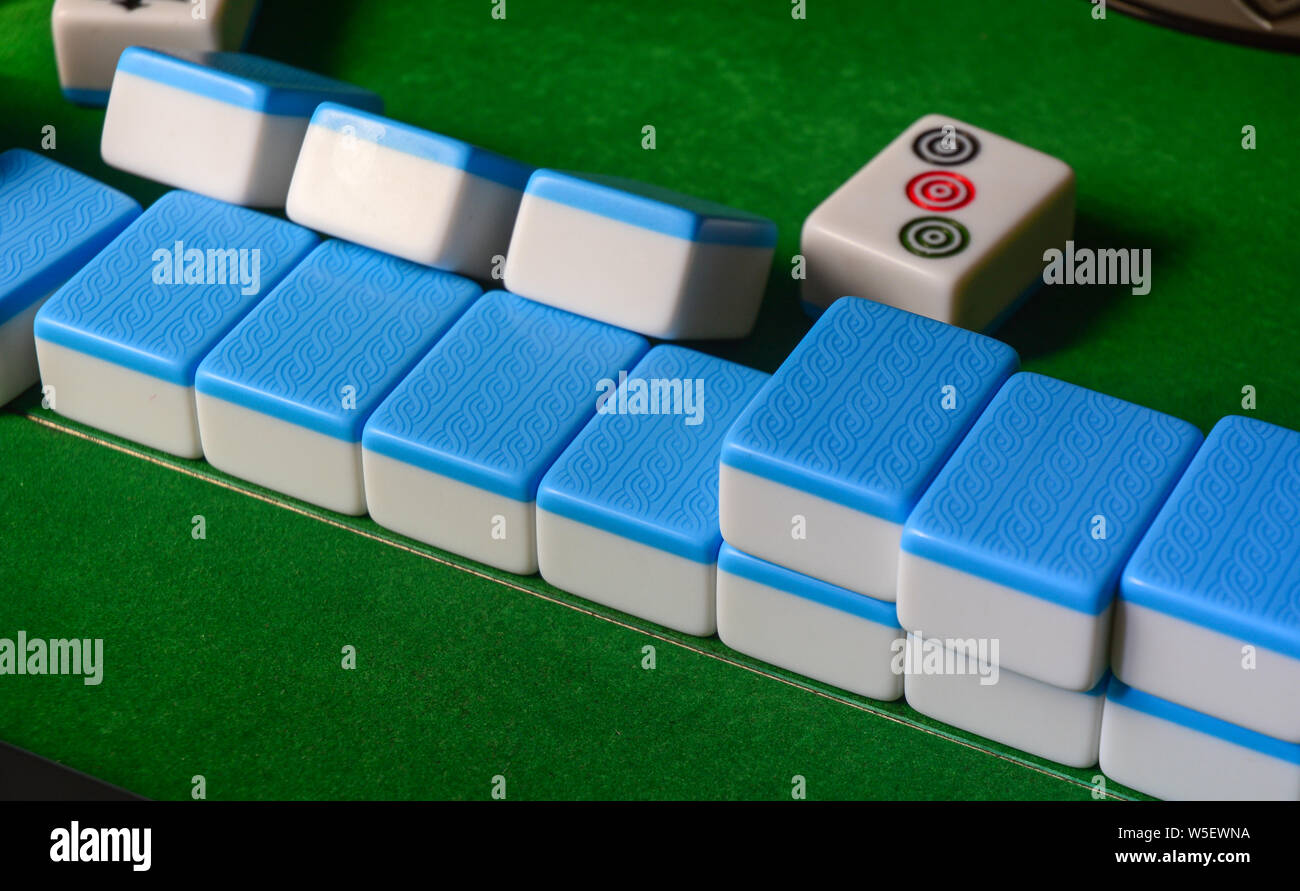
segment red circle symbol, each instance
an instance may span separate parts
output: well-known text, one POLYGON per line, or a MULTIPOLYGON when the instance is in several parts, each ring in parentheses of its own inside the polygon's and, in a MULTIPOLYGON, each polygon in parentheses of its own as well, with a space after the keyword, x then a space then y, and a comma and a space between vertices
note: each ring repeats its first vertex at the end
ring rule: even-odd
POLYGON ((945 212, 956 210, 969 204, 975 198, 975 187, 970 180, 958 173, 947 171, 929 171, 913 177, 907 184, 906 191, 907 196, 915 205, 928 210, 945 212))

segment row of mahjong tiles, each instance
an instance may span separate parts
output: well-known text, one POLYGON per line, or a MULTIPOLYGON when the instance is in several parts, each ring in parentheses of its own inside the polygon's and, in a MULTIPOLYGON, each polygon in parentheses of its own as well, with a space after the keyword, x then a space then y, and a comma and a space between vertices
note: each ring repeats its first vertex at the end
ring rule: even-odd
MULTIPOLYGON (((1040 376, 1016 373, 1015 352, 986 337, 853 297, 837 301, 772 378, 680 347, 649 345, 634 334, 501 292, 481 296, 473 282, 340 241, 322 243, 300 226, 177 191, 156 203, 44 304, 35 324, 42 371, 60 413, 166 450, 205 455, 219 468, 344 512, 370 510, 376 521, 401 533, 515 572, 540 571, 560 588, 698 634, 717 632, 736 649, 880 699, 898 698, 904 679, 894 666, 902 618, 923 651, 939 631, 998 640, 998 684, 924 670, 929 652, 907 652, 906 696, 920 710, 1067 763, 1092 764, 1102 731, 1100 685, 1078 690, 1103 650, 1118 567, 1188 463, 1201 437, 1182 422, 1040 376), (183 243, 212 228, 234 231, 263 250, 263 288, 244 297, 252 310, 222 339, 199 318, 241 283, 193 287, 177 302, 162 284, 142 288, 122 279, 157 244, 183 243), (664 412, 642 414, 633 392, 636 381, 677 381, 681 397, 664 412), (1081 626, 1051 630, 1050 663, 1035 646, 1051 603, 1055 614, 1081 626), (1097 511, 1049 526, 1041 516, 1051 504, 1097 511), (954 591, 979 608, 959 616, 945 596, 954 591), (1019 558, 1002 553, 1012 539, 989 532, 1018 528, 1019 558), (962 573, 945 587, 924 573, 962 573), (334 397, 353 381, 350 403, 334 397), (991 517, 974 524, 963 510, 991 517)), ((1220 677, 1205 668, 1239 661, 1235 643, 1187 641, 1214 626, 1269 645, 1261 663, 1287 651, 1284 626, 1266 635, 1258 616, 1195 615, 1195 599, 1171 606, 1180 593, 1163 574, 1189 557, 1176 547, 1206 534, 1206 491, 1244 520, 1210 525, 1221 536, 1253 529, 1276 540, 1300 460, 1296 433, 1235 417, 1218 425, 1151 528, 1168 528, 1170 541, 1145 540, 1124 576, 1119 607, 1132 631, 1116 636, 1116 670, 1142 686, 1104 704, 1130 723, 1161 719, 1207 745, 1248 742, 1295 733, 1284 704, 1292 684, 1271 662, 1262 674, 1220 677), (1202 707, 1168 714, 1148 687, 1202 707), (1273 684, 1276 709, 1260 709, 1259 680, 1273 684), (1236 720, 1198 726, 1215 710, 1236 720), (1255 455, 1255 474, 1240 474, 1244 455, 1255 455)), ((1129 785, 1151 787, 1122 757, 1109 769, 1129 785)), ((1226 541, 1191 554, 1237 553, 1243 546, 1226 541)), ((1278 559, 1272 581, 1285 591, 1288 567, 1278 559)))
MULTIPOLYGON (((1201 437, 1182 422, 1037 376, 1014 374, 1016 355, 996 341, 864 301, 840 299, 773 378, 676 347, 648 348, 644 338, 501 292, 480 298, 473 282, 340 242, 323 243, 300 227, 194 195, 175 192, 159 202, 49 302, 36 322, 41 370, 63 413, 178 453, 201 448, 216 466, 345 512, 366 510, 397 531, 517 572, 540 570, 561 588, 699 634, 716 630, 737 649, 878 698, 898 698, 904 680, 893 664, 902 630, 972 634, 1000 643, 1001 682, 987 685, 921 672, 906 673, 907 699, 934 716, 1068 763, 1093 764, 1100 734, 1103 768, 1136 788, 1180 796, 1193 772, 1106 732, 1106 725, 1146 739, 1179 727, 1217 763, 1242 751, 1269 767, 1234 793, 1295 795, 1293 743, 1295 680, 1289 618, 1271 596, 1296 584, 1279 559, 1242 616, 1205 606, 1203 592, 1182 607, 1140 596, 1144 582, 1131 563, 1117 611, 1116 672, 1137 689, 1114 682, 1103 713, 1101 693, 1112 598, 1120 569, 1201 437), (252 227, 261 279, 203 289, 216 314, 167 298, 185 243, 252 227), (1189 653, 1215 649, 1222 669, 1225 641, 1188 638, 1207 627, 1261 643, 1262 675, 1210 673, 1180 687, 1189 653), (639 414, 634 389, 642 381, 676 381, 682 412, 639 414), (1101 504, 1080 528, 1078 516, 1043 524, 1055 501, 1101 504), (112 293, 146 254, 157 272, 142 292, 112 293), (532 420, 536 395, 571 395, 532 420), (137 404, 145 390, 154 404, 179 409, 167 420, 137 404), (351 337, 367 319, 383 337, 351 337), (721 545, 715 614, 711 564, 721 545), (456 506, 435 518, 421 507, 432 502, 456 506), (149 251, 159 244, 176 245, 163 263, 149 251), (821 399, 827 390, 850 395, 843 405, 821 399), (1100 454, 1078 454, 1079 443, 1103 444, 1100 454), (832 372, 847 375, 843 387, 826 387, 832 372), (1044 735, 1044 709, 1059 716, 1044 735), (1041 442, 1073 446, 1042 454, 1041 442), (606 398, 595 411, 591 382, 606 398)), ((1197 461, 1219 441, 1281 440, 1271 457, 1289 471, 1294 433, 1239 419, 1217 426, 1197 461)), ((130 202, 65 171, 61 189, 103 201, 114 221, 131 214, 130 202)), ((1262 504, 1243 494, 1242 517, 1294 498, 1285 481, 1262 504)), ((9 152, 6 166, 31 175, 43 159, 9 152)), ((541 182, 578 189, 588 180, 558 176, 541 182)), ((89 234, 80 256, 92 254, 103 231, 89 234)), ((1239 664, 1238 639, 1222 635, 1239 664)))

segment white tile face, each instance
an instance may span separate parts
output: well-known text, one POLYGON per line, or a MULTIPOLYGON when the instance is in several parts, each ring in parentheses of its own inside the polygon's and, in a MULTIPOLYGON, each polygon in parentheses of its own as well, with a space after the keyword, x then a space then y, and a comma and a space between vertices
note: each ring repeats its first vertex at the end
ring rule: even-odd
MULTIPOLYGON (((258 0, 205 0, 201 5, 189 0, 147 0, 138 4, 97 0, 55 0, 52 16, 52 25, 60 83, 65 90, 95 93, 109 91, 119 55, 127 46, 138 45, 157 49, 201 51, 238 49, 242 43, 258 0)), ((90 101, 93 97, 86 95, 78 98, 90 101)))
POLYGON ((60 415, 159 450, 190 459, 203 457, 195 406, 194 387, 175 384, 42 339, 35 342, 44 387, 52 388, 54 410, 60 415))
POLYGON ((721 463, 719 477, 719 518, 723 538, 728 544, 748 554, 829 583, 890 603, 896 600, 898 555, 903 526, 721 463), (801 538, 793 536, 795 516, 803 517, 801 538))
POLYGON ((234 204, 258 207, 283 207, 308 119, 281 115, 269 115, 214 100, 124 72, 118 72, 109 102, 101 142, 101 153, 107 164, 157 181, 234 204))
POLYGON ((5 405, 39 380, 38 366, 33 337, 33 328, 35 316, 49 295, 45 295, 21 312, 0 324, 0 406, 5 405))
POLYGON ((285 209, 289 218, 301 225, 416 262, 483 279, 491 278, 494 255, 505 257, 522 192, 441 163, 396 150, 319 125, 311 125, 308 129, 296 166, 285 209))
POLYGON ((1146 794, 1169 800, 1300 800, 1300 765, 1267 755, 1165 719, 1107 700, 1104 707, 1099 750, 1100 768, 1108 778, 1146 794))
POLYGON ((1284 741, 1300 743, 1300 660, 1257 645, 1248 664, 1243 649, 1245 641, 1120 598, 1116 604, 1112 659, 1114 673, 1124 683, 1175 703, 1284 741))
POLYGON ((364 448, 362 450, 366 500, 370 515, 379 525, 438 548, 518 575, 537 573, 537 552, 535 532, 535 502, 517 501, 364 448))
POLYGON ((525 193, 518 212, 505 269, 505 288, 512 292, 571 312, 641 333, 667 337, 674 323, 674 309, 678 305, 692 246, 688 241, 638 227, 525 193), (617 303, 610 298, 609 283, 622 276, 617 303))
POLYGON ((1001 666, 1045 683, 1075 691, 1091 690, 1106 671, 1113 606, 1097 615, 1084 613, 901 550, 899 557, 898 594, 897 608, 900 624, 909 631, 930 638, 982 638, 999 640, 1001 666))
POLYGON ((358 515, 366 513, 360 442, 344 441, 200 392, 196 392, 196 408, 204 456, 214 467, 239 478, 343 514, 358 515))
POLYGON ((954 726, 1068 766, 1089 767, 1097 763, 1104 695, 1063 690, 1000 667, 993 673, 972 660, 968 665, 979 670, 949 673, 927 673, 915 668, 924 664, 924 646, 914 637, 908 639, 910 672, 905 677, 905 695, 909 704, 921 713, 954 726))
POLYGON ((668 627, 696 636, 710 636, 716 632, 716 563, 702 563, 672 554, 545 510, 537 510, 537 546, 539 571, 546 581, 560 589, 668 627))
POLYGON ((870 698, 889 701, 897 699, 903 692, 903 676, 892 669, 895 642, 902 639, 903 632, 803 597, 727 572, 718 572, 717 621, 719 638, 732 649, 806 676, 870 698))
POLYGON ((694 242, 646 229, 526 193, 519 208, 505 268, 505 288, 522 296, 648 336, 669 339, 704 339, 745 337, 751 331, 759 309, 774 248, 694 242))
POLYGON ((1042 276, 1044 250, 1062 246, 1074 231, 1074 175, 1064 162, 990 132, 944 116, 929 115, 917 121, 814 210, 804 223, 801 250, 808 261, 802 299, 822 309, 843 295, 860 296, 974 330, 983 330, 1042 276))

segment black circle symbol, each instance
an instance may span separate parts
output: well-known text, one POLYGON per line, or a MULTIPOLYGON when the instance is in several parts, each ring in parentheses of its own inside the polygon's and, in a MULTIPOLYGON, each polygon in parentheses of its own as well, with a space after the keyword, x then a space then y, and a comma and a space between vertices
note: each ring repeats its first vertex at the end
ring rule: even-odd
POLYGON ((970 161, 978 154, 980 147, 978 140, 969 132, 952 126, 943 126, 929 129, 918 135, 913 144, 913 150, 916 155, 928 163, 943 166, 956 166, 970 161))
POLYGON ((912 219, 901 228, 899 235, 900 243, 910 252, 916 255, 929 258, 939 258, 951 256, 963 250, 969 242, 969 231, 958 222, 949 218, 937 216, 926 216, 912 219))

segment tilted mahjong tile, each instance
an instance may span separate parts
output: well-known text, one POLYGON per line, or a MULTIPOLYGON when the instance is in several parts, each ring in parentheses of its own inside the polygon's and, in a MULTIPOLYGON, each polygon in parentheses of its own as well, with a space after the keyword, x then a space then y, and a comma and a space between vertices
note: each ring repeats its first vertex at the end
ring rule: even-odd
POLYGON ((619 178, 538 169, 530 178, 521 202, 505 266, 505 286, 519 295, 650 336, 666 339, 744 338, 753 328, 765 288, 776 239, 776 225, 763 217, 647 184, 619 178))
POLYGON ((523 189, 534 168, 467 143, 354 108, 325 102, 314 113, 299 156, 287 199, 286 214, 299 224, 417 262, 486 280, 492 276, 494 266, 506 255, 523 189))
POLYGON ((260 207, 283 207, 310 118, 320 104, 328 101, 378 112, 382 104, 378 96, 367 90, 270 59, 234 52, 164 52, 131 46, 120 56, 105 116, 101 144, 102 159, 112 166, 170 185, 236 204, 260 207))
POLYGON ((807 267, 802 289, 804 305, 815 314, 846 294, 864 297, 977 331, 990 331, 1042 282, 1045 250, 1062 247, 1073 231, 1075 180, 1071 168, 1062 161, 993 133, 943 115, 927 115, 913 124, 824 201, 806 218, 800 243, 807 267))
POLYGON ((66 98, 81 105, 105 106, 119 57, 128 46, 143 46, 164 50, 199 51, 240 50, 261 0, 55 0, 52 12, 52 29, 60 82, 66 98))

